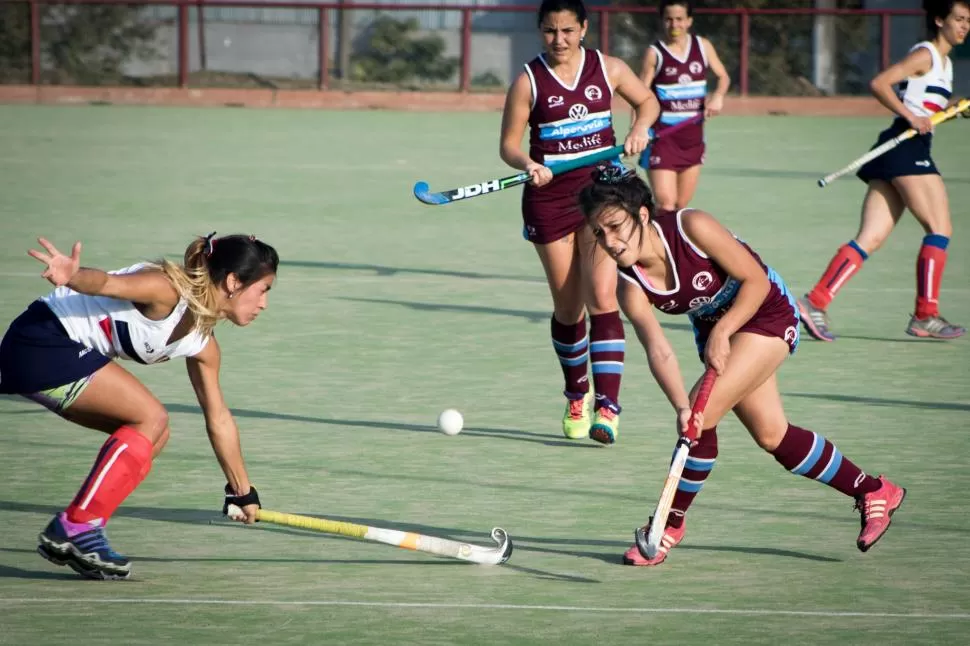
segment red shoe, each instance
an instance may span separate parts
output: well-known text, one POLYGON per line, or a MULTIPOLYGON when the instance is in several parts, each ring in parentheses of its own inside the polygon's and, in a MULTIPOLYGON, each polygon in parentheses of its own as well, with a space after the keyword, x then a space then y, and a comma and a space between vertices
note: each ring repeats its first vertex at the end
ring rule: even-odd
MULTIPOLYGON (((670 549, 680 543, 684 536, 685 532, 685 525, 681 524, 680 528, 676 528, 669 525, 665 528, 657 553, 652 559, 647 559, 640 551, 636 542, 623 554, 623 563, 627 565, 638 566, 655 566, 660 564, 665 560, 670 549)), ((644 534, 649 533, 650 523, 654 520, 651 518, 647 525, 642 528, 644 534)))
POLYGON ((863 552, 868 551, 882 536, 889 528, 892 516, 902 503, 906 494, 906 490, 894 484, 883 476, 879 476, 880 488, 857 499, 855 508, 861 511, 861 521, 862 529, 857 540, 857 547, 863 552))

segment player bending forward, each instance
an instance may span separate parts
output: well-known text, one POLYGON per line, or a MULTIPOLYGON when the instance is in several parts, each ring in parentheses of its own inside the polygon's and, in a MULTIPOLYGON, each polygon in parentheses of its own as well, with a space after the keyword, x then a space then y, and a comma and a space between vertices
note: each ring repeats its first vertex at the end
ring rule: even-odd
POLYGON ((238 431, 219 386, 220 349, 212 333, 217 322, 224 318, 241 327, 250 324, 267 305, 267 293, 275 280, 279 259, 274 248, 250 236, 234 235, 214 239, 213 234, 190 243, 182 265, 164 261, 157 264, 138 264, 111 273, 80 267, 81 244, 76 242, 70 256, 63 255, 47 239, 38 239, 46 253, 30 249, 29 254, 47 266, 42 275, 57 288, 33 303, 11 323, 0 344, 0 393, 22 395, 41 404, 71 422, 110 434, 86 479, 66 510, 56 515, 39 536, 38 553, 57 565, 68 565, 83 576, 95 579, 126 579, 132 570, 128 559, 111 549, 103 529, 117 508, 144 479, 170 436, 168 414, 160 402, 138 379, 112 359, 129 359, 145 365, 185 356, 189 377, 204 413, 209 440, 226 477, 226 504, 242 507, 245 522, 254 523, 260 500, 252 487, 242 457, 238 431))
POLYGON ((822 482, 856 500, 862 517, 862 530, 857 539, 858 549, 868 551, 889 527, 891 516, 904 500, 905 491, 885 478, 868 476, 821 435, 788 423, 777 387, 776 371, 798 344, 798 317, 794 299, 778 274, 762 263, 758 255, 706 212, 687 208, 674 212, 655 211, 651 189, 632 171, 605 167, 593 183, 580 193, 580 205, 600 246, 617 262, 621 279, 618 286, 619 302, 646 350, 651 372, 675 409, 681 434, 685 432, 690 415, 690 398, 685 390, 678 362, 650 306, 669 314, 686 314, 692 322, 700 356, 719 375, 701 421, 702 432, 690 451, 668 518, 650 520, 666 523, 659 551, 653 559, 645 559, 634 544, 624 555, 625 564, 649 566, 662 564, 670 550, 684 538, 684 515, 713 468, 718 451, 716 426, 727 411, 732 409, 757 443, 790 472, 822 482))

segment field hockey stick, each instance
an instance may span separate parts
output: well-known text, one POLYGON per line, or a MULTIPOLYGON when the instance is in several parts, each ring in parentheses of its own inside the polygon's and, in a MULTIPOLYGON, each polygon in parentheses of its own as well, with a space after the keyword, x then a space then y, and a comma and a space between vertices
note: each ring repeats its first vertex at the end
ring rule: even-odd
POLYGON ((685 433, 677 441, 674 455, 651 522, 649 532, 644 531, 643 527, 636 529, 635 538, 638 550, 646 559, 653 559, 656 555, 665 531, 674 496, 687 460, 691 444, 696 440, 699 430, 694 419, 698 413, 703 413, 716 379, 716 372, 710 367, 704 374, 694 403, 691 410, 691 416, 685 433))
MULTIPOLYGON (((525 171, 514 175, 490 180, 441 192, 431 192, 427 182, 421 180, 415 184, 413 190, 414 196, 420 201, 429 205, 442 205, 461 200, 491 193, 527 183, 531 180, 531 175, 525 171)), ((623 146, 619 145, 563 162, 554 162, 547 165, 554 176, 621 156, 624 152, 623 146)), ((703 115, 698 115, 659 132, 651 139, 651 143, 657 139, 675 132, 689 125, 698 123, 703 119, 703 115)))
MULTIPOLYGON (((870 161, 893 149, 903 142, 918 134, 917 130, 911 128, 866 153, 843 168, 818 180, 818 187, 824 187, 836 179, 856 170, 870 161)), ((967 110, 970 110, 970 99, 964 99, 945 110, 936 113, 930 117, 931 123, 935 126, 948 120, 967 110)))
POLYGON ((513 548, 512 540, 505 530, 500 528, 492 528, 491 537, 497 544, 493 547, 484 547, 467 543, 409 532, 374 527, 353 523, 259 509, 257 513, 257 520, 274 524, 378 542, 406 549, 430 553, 438 556, 454 558, 484 565, 497 565, 505 562, 510 558, 513 548))

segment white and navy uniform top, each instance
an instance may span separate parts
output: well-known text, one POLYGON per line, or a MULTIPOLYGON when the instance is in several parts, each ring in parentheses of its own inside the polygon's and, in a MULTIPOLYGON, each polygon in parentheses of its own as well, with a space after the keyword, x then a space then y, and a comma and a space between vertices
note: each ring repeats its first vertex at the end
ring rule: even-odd
POLYGON ((922 48, 926 48, 930 52, 932 61, 931 69, 923 75, 907 78, 898 84, 896 92, 900 101, 916 116, 930 117, 936 113, 946 109, 952 96, 953 78, 953 69, 951 59, 947 56, 942 56, 931 42, 923 41, 911 48, 910 53, 922 48))
MULTIPOLYGON (((176 358, 195 356, 204 349, 210 338, 195 329, 169 345, 168 340, 188 309, 188 302, 182 297, 169 316, 160 320, 147 319, 130 301, 102 296, 84 295, 64 286, 57 288, 40 300, 50 308, 72 340, 109 358, 127 359, 148 365, 176 358)), ((151 267, 143 262, 108 273, 117 274, 130 274, 151 267)))
MULTIPOLYGON (((953 68, 949 57, 942 56, 931 42, 925 41, 915 45, 910 52, 925 48, 930 52, 932 63, 930 70, 922 75, 907 78, 897 85, 896 94, 900 101, 916 116, 930 117, 946 108, 952 95, 953 68)), ((874 180, 891 181, 897 177, 932 174, 940 174, 931 156, 932 136, 932 132, 907 139, 891 150, 863 165, 855 175, 866 183, 874 180)), ((905 119, 897 116, 889 127, 881 132, 872 148, 877 147, 909 129, 910 125, 905 119)))

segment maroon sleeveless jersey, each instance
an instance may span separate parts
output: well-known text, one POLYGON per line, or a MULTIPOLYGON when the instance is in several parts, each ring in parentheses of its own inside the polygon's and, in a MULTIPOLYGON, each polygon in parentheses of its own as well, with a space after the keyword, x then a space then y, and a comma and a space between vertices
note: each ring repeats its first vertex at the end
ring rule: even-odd
MULTIPOLYGON (((707 76, 708 64, 700 37, 690 34, 686 55, 682 59, 670 51, 662 41, 657 41, 650 46, 657 53, 657 63, 651 89, 657 97, 661 108, 661 113, 656 129, 660 130, 703 113, 707 91, 707 76)), ((703 142, 703 130, 700 124, 685 127, 674 136, 682 146, 698 145, 703 142)))
MULTIPOLYGON (((532 91, 532 105, 529 118, 530 134, 530 158, 547 165, 572 159, 614 146, 615 142, 611 111, 612 93, 605 67, 605 59, 597 50, 581 48, 582 59, 577 76, 570 83, 555 76, 541 54, 524 66, 532 91)), ((525 225, 524 237, 533 242, 544 244, 557 240, 581 228, 584 224, 577 202, 578 192, 592 180, 591 168, 581 168, 555 176, 550 183, 540 188, 526 185, 523 192, 523 217, 525 225)))
MULTIPOLYGON (((673 288, 668 290, 663 286, 653 285, 640 265, 618 268, 620 277, 640 287, 652 305, 668 314, 686 314, 693 324, 700 352, 712 328, 733 304, 741 284, 697 247, 683 232, 682 219, 689 216, 693 210, 688 208, 675 212, 658 212, 649 220, 662 239, 673 276, 673 288)), ((770 289, 759 309, 740 330, 785 339, 793 352, 798 342, 798 316, 794 298, 779 275, 764 263, 758 255, 744 241, 739 241, 763 268, 769 280, 770 289)))

